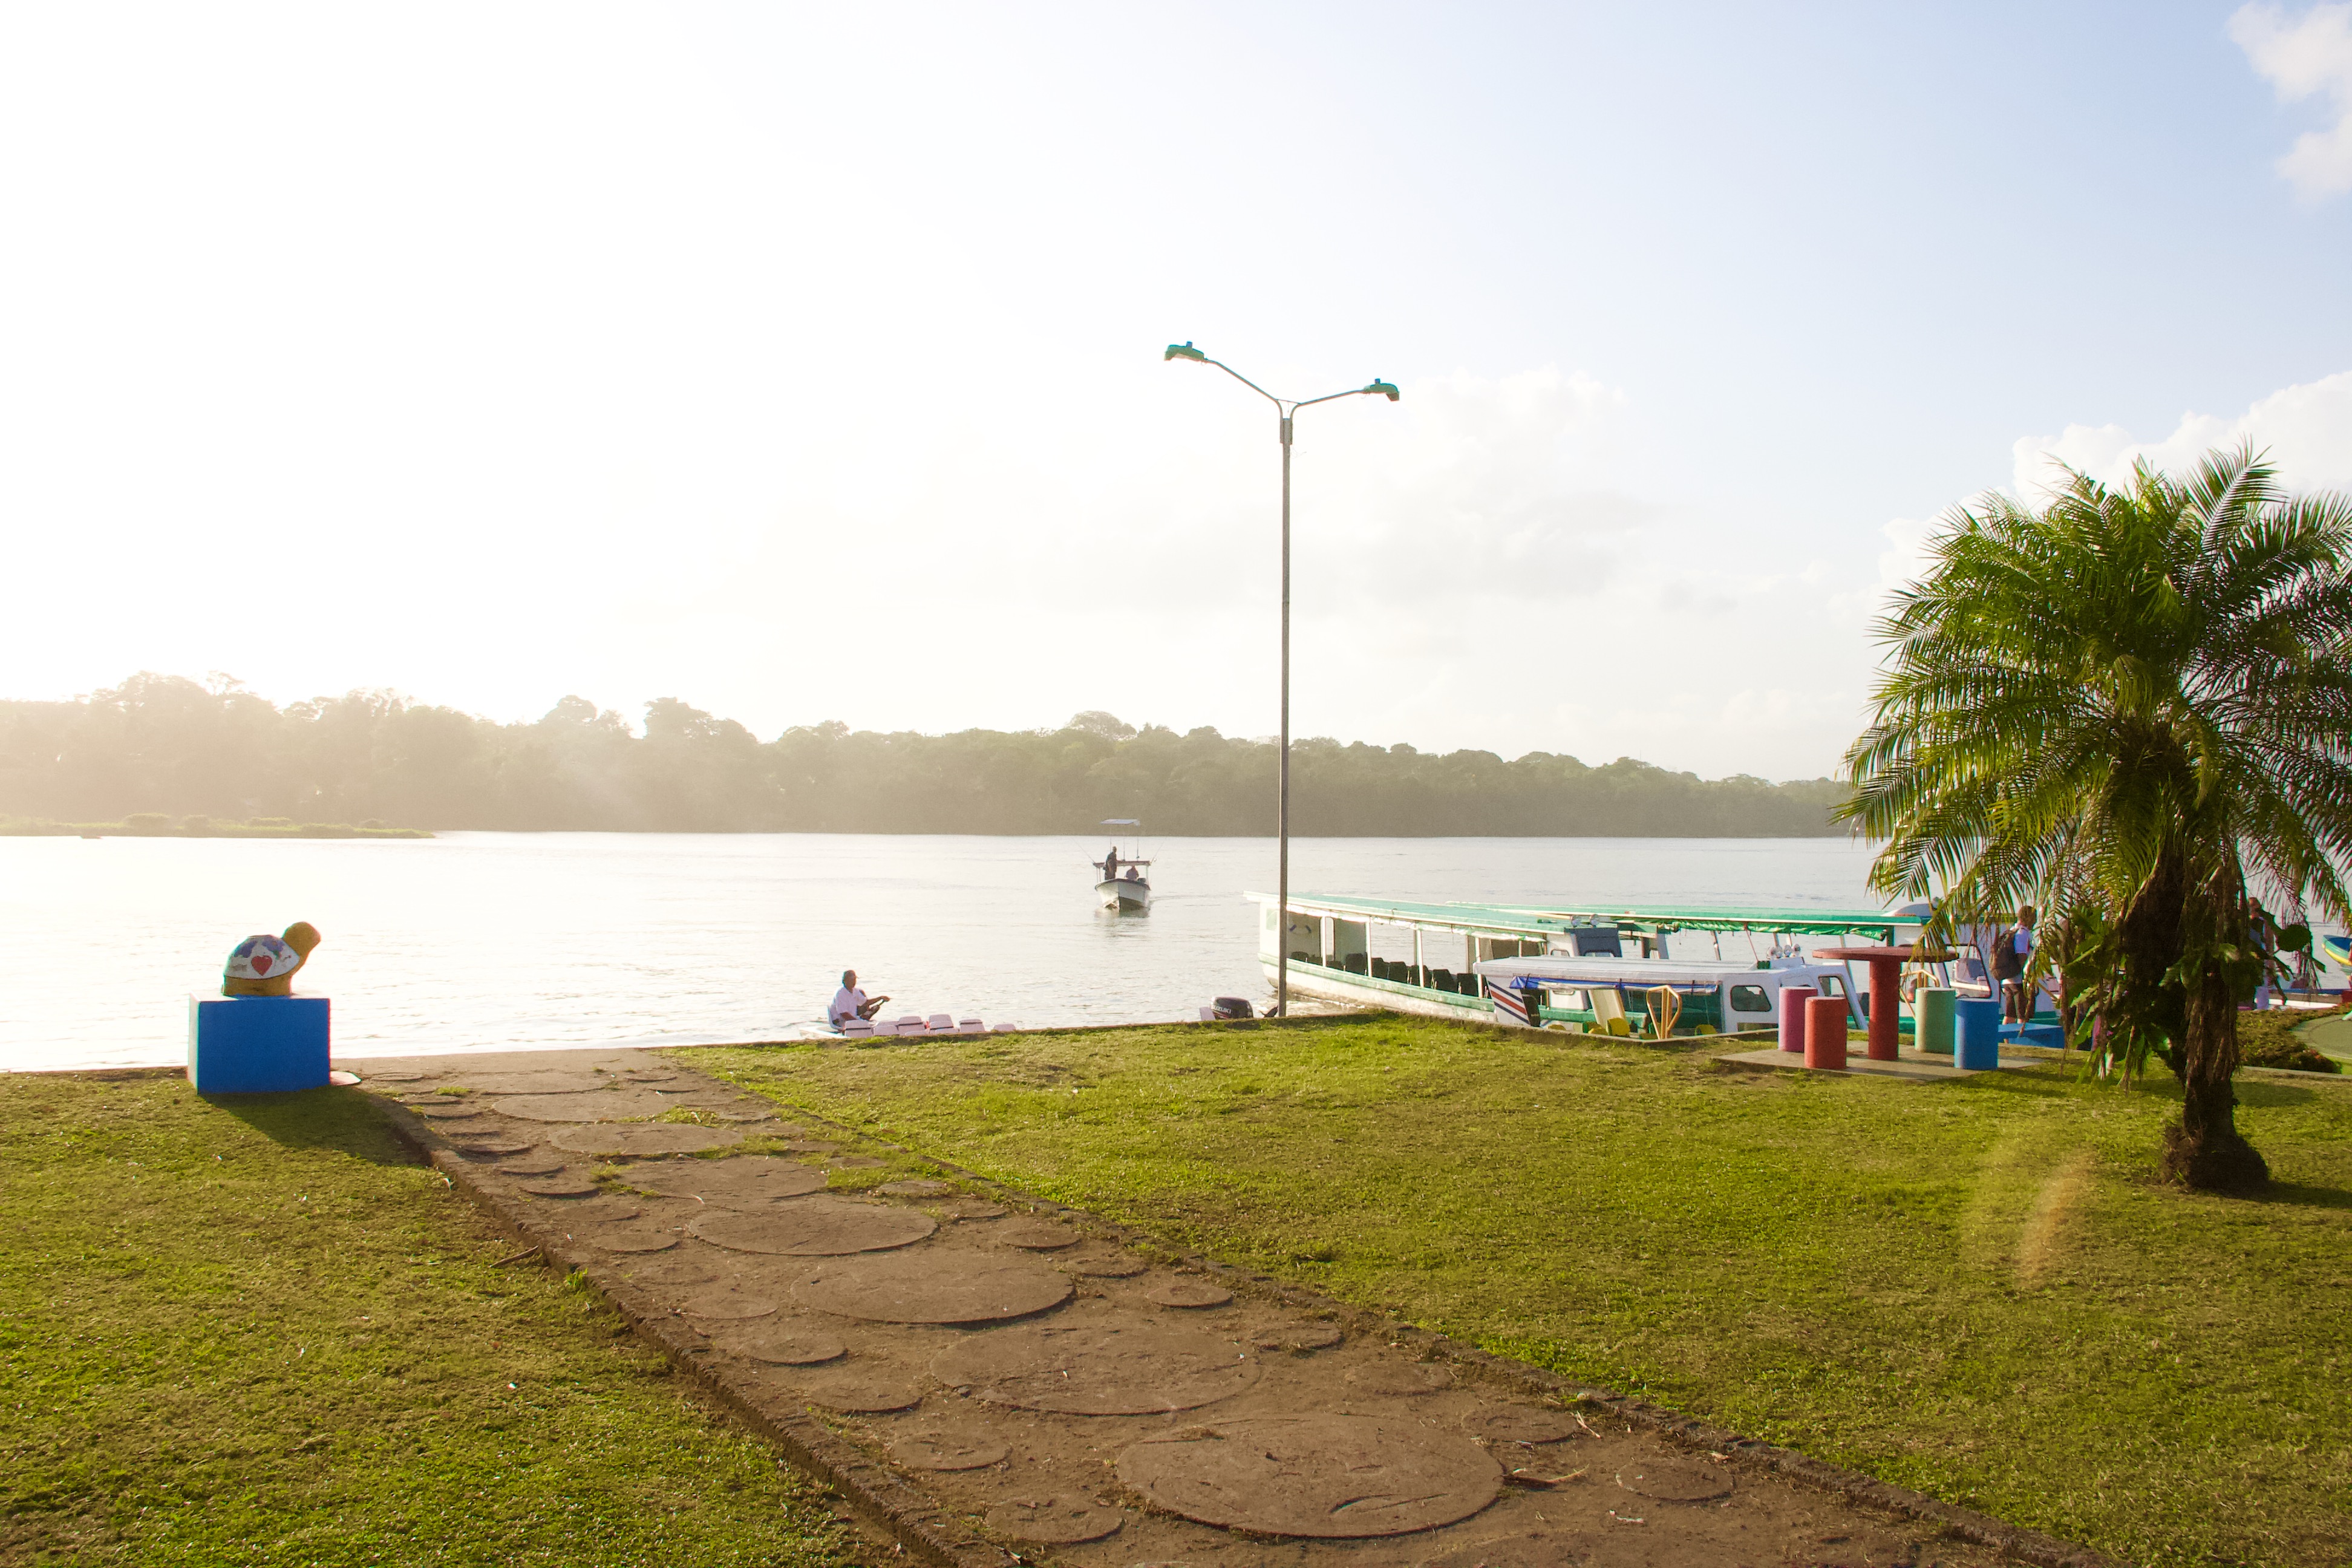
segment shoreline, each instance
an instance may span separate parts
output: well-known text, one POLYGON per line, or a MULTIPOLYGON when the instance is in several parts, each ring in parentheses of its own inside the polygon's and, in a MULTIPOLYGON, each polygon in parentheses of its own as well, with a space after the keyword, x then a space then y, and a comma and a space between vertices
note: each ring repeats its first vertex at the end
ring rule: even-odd
POLYGON ((0 818, 0 837, 266 839, 432 839, 437 835, 425 829, 336 824, 280 822, 188 826, 168 823, 146 824, 129 821, 69 823, 37 818, 0 818))

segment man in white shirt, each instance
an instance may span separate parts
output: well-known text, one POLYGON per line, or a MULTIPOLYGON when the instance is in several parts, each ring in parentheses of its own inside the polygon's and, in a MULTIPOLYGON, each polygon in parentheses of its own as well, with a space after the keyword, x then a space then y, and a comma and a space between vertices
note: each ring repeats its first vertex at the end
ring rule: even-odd
POLYGON ((836 1028, 849 1020, 870 1021, 880 1007, 890 999, 887 995, 868 999, 858 984, 855 970, 843 972, 841 985, 828 1007, 828 1021, 836 1028))
POLYGON ((2030 1023, 2037 988, 2029 984, 2027 977, 2035 946, 2036 909, 2029 905, 2020 909, 2016 926, 2001 933, 1998 941, 2007 951, 1997 957, 2006 961, 1998 964, 1996 972, 2001 975, 2005 1022, 2030 1023))

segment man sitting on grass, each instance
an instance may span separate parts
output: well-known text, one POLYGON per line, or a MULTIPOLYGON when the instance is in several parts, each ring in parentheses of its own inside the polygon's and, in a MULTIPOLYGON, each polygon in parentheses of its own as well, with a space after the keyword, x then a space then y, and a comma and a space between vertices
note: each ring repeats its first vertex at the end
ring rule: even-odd
POLYGON ((890 999, 887 995, 868 999, 857 984, 857 974, 853 971, 844 971, 841 985, 828 1007, 828 1020, 835 1029, 851 1021, 870 1022, 879 1008, 890 999))

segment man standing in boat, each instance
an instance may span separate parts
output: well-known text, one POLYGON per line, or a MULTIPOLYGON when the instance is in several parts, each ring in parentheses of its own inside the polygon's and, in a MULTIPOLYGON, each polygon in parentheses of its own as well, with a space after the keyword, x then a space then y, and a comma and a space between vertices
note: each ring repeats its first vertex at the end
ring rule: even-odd
POLYGON ((1119 863, 1115 842, 1108 851, 1102 868, 1105 881, 1117 879, 1119 863))
POLYGON ((836 1028, 849 1020, 870 1022, 879 1008, 890 999, 887 995, 869 999, 858 985, 856 971, 843 972, 841 985, 828 1007, 828 1020, 836 1028))

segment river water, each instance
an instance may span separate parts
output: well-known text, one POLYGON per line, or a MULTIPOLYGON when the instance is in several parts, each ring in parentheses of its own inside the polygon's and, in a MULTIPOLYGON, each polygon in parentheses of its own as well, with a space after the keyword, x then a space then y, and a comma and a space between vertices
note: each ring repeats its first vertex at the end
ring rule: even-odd
MULTIPOLYGON (((432 840, 364 841, 0 837, 0 1069, 167 1064, 185 1060, 186 996, 215 994, 224 956, 240 938, 308 919, 325 934, 298 988, 332 997, 338 1056, 610 1045, 697 1044, 789 1037, 819 1017, 845 966, 894 999, 887 1014, 944 1012, 1028 1026, 1189 1018, 1218 994, 1264 998, 1252 908, 1240 894, 1275 885, 1271 839, 1154 839, 1154 909, 1124 918, 1092 907, 1097 838, 795 835, 750 836, 450 833, 432 840)), ((1294 891, 1465 900, 1864 907, 1868 847, 1848 840, 1465 839, 1297 839, 1292 846, 1294 891)))

